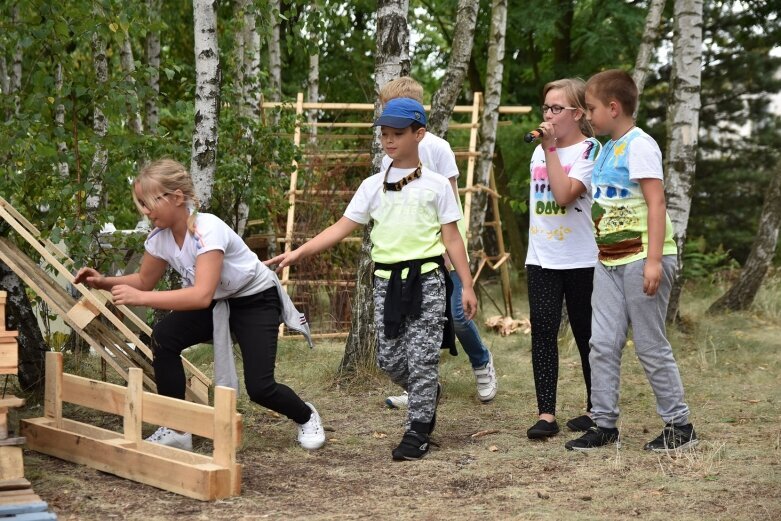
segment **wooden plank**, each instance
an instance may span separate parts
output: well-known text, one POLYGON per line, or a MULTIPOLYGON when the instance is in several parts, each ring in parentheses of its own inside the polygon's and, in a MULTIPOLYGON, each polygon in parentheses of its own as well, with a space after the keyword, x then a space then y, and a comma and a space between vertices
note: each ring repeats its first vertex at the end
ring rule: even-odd
POLYGON ((18 478, 5 480, 7 479, 0 480, 0 492, 9 490, 30 489, 32 484, 26 479, 22 478, 18 478))
POLYGON ((67 312, 68 317, 81 329, 84 329, 94 318, 100 314, 97 308, 90 302, 82 298, 67 312))
POLYGON ((25 399, 10 395, 8 395, 3 398, 0 398, 0 407, 7 408, 16 408, 24 406, 25 402, 25 399))
POLYGON ((25 437, 8 437, 10 438, 0 439, 0 446, 23 446, 26 442, 25 437))
POLYGON ((0 517, 6 516, 36 512, 43 512, 48 509, 48 505, 42 501, 36 501, 34 502, 19 504, 11 504, 0 506, 0 517))
POLYGON ((14 339, 13 343, 0 343, 0 374, 17 374, 18 368, 18 347, 16 342, 14 339))
MULTIPOLYGON (((213 456, 215 464, 233 470, 236 464, 235 424, 233 420, 236 403, 236 393, 234 389, 221 386, 217 386, 215 390, 214 409, 214 431, 213 456)), ((231 471, 231 492, 240 489, 240 483, 236 483, 240 476, 231 471)))
POLYGON ((23 430, 28 439, 28 445, 31 449, 69 461, 89 466, 98 470, 143 483, 199 500, 211 500, 229 497, 231 481, 230 469, 220 468, 213 464, 193 465, 153 455, 121 445, 113 445, 41 424, 35 424, 23 419, 23 430))
POLYGON ((45 359, 45 381, 44 404, 44 416, 53 420, 56 427, 61 427, 62 417, 62 383, 63 357, 62 353, 47 352, 45 359))
POLYGON ((123 431, 125 440, 133 442, 141 442, 143 410, 143 386, 142 373, 141 369, 135 368, 131 368, 129 371, 128 388, 127 386, 124 414, 123 431))
MULTIPOLYGON (((285 242, 284 253, 292 252, 293 230, 294 230, 296 195, 298 171, 298 163, 294 160, 290 181, 289 196, 289 204, 285 232, 285 242)), ((296 123, 294 137, 294 144, 297 149, 300 144, 301 130, 301 116, 303 113, 303 93, 298 93, 296 105, 296 123)), ((290 267, 286 265, 283 269, 281 280, 284 289, 287 290, 287 282, 289 278, 290 267)))
MULTIPOLYGON (((478 130, 475 126, 470 132, 469 149, 469 157, 467 165, 466 185, 465 187, 467 191, 464 203, 464 219, 466 224, 467 234, 467 238, 469 238, 469 223, 471 210, 472 196, 470 190, 474 180, 474 174, 477 145, 478 130)), ((471 125, 477 125, 479 121, 479 116, 482 105, 482 93, 475 92, 473 98, 473 104, 471 108, 471 125)))
POLYGON ((30 489, 26 493, 4 496, 3 493, 0 493, 0 505, 32 503, 33 502, 41 501, 41 498, 30 489))
POLYGON ((213 408, 202 404, 184 401, 151 393, 145 392, 143 396, 143 421, 155 425, 162 425, 180 431, 187 432, 212 439, 214 439, 213 408))
POLYGON ((22 448, 17 446, 0 446, 0 475, 5 479, 16 479, 23 478, 24 474, 22 454, 22 448))

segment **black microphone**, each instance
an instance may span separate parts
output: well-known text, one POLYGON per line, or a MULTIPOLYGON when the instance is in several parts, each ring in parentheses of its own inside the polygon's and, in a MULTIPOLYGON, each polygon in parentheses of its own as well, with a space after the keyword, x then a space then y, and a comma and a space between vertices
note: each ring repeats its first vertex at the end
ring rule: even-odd
POLYGON ((531 131, 527 133, 524 137, 524 141, 527 143, 532 143, 533 141, 542 137, 544 133, 543 129, 539 128, 536 129, 531 131))

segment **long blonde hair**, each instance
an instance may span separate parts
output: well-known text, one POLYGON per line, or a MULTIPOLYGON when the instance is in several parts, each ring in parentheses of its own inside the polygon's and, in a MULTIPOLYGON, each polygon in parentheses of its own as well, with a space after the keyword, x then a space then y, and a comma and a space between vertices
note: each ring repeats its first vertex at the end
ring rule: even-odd
POLYGON ((571 106, 578 108, 583 113, 579 123, 580 129, 584 136, 590 137, 594 137, 594 130, 586 116, 585 100, 586 84, 581 78, 566 78, 550 82, 546 84, 543 90, 543 104, 548 92, 552 90, 562 90, 571 106))
POLYGON ((172 193, 179 189, 185 197, 187 206, 190 212, 187 222, 187 227, 190 232, 194 233, 195 220, 199 203, 191 176, 182 164, 172 159, 164 158, 146 164, 141 169, 133 184, 134 188, 138 185, 142 198, 138 198, 135 188, 132 192, 134 201, 139 211, 143 214, 143 208, 155 209, 160 203, 159 197, 164 194, 172 193))

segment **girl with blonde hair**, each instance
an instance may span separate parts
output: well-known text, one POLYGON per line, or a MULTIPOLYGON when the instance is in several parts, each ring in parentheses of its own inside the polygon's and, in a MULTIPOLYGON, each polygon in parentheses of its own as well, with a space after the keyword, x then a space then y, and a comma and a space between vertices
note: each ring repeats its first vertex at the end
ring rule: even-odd
MULTIPOLYGON (((114 304, 150 307, 172 311, 153 328, 152 339, 156 385, 160 394, 181 399, 185 397, 185 377, 180 355, 186 347, 213 340, 215 353, 215 384, 238 388, 232 348, 231 333, 237 338, 243 358, 245 387, 252 401, 288 417, 298 424, 298 441, 305 449, 317 449, 325 443, 325 435, 318 412, 288 387, 275 381, 274 375, 278 330, 281 319, 290 327, 305 334, 309 341, 309 329, 303 316, 296 311, 280 284, 276 274, 264 265, 235 232, 215 215, 197 212, 198 203, 190 175, 180 163, 169 159, 161 159, 144 166, 133 183, 133 199, 142 215, 148 218, 154 227, 145 241, 145 251, 138 273, 114 277, 103 276, 93 268, 81 268, 74 279, 95 288, 111 291, 114 304), (182 276, 182 289, 154 291, 169 265, 182 276)), ((146 440, 188 450, 192 449, 192 434, 178 432, 163 426, 146 440)))

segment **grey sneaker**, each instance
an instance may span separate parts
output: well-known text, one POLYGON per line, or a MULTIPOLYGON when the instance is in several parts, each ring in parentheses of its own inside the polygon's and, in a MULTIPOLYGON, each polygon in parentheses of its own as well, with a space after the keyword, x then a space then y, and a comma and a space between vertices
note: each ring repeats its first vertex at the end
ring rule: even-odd
POLYGON ((190 451, 192 451, 192 433, 180 433, 166 427, 160 427, 150 436, 146 440, 146 441, 174 448, 190 451))
POLYGON ((680 426, 669 423, 665 425, 661 434, 655 439, 645 444, 644 450, 660 453, 670 453, 691 450, 699 443, 696 433, 691 423, 680 426))
POLYGON ((395 396, 388 396, 385 401, 386 405, 391 408, 406 408, 408 405, 408 393, 405 391, 403 394, 395 396))
POLYGON ((492 354, 489 351, 489 361, 482 367, 473 369, 476 380, 477 395, 479 400, 482 402, 489 402, 495 398, 498 388, 498 382, 495 371, 492 354))

